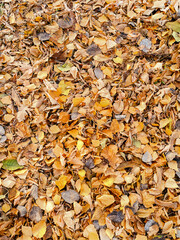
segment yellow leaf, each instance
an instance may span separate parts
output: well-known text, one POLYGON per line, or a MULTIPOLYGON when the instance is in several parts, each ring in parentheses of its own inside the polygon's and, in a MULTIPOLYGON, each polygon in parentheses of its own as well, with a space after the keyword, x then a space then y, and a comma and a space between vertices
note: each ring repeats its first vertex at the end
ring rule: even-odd
POLYGON ((73 98, 73 105, 76 106, 77 106, 84 101, 85 98, 83 97, 76 97, 78 98, 73 98))
POLYGON ((85 196, 89 195, 89 194, 91 191, 87 184, 85 183, 83 183, 81 187, 80 195, 85 196))
POLYGON ((84 144, 84 142, 80 140, 78 140, 77 143, 77 149, 80 151, 84 144))
POLYGON ((74 65, 70 62, 67 62, 62 65, 57 65, 57 68, 63 72, 66 72, 70 71, 73 66, 74 65))
POLYGON ((103 67, 105 66, 101 67, 102 70, 104 74, 111 78, 112 70, 113 72, 112 68, 108 67, 103 67))
POLYGON ((10 205, 6 203, 4 204, 3 204, 1 208, 2 208, 2 211, 6 213, 7 212, 11 209, 10 205))
POLYGON ((172 130, 170 130, 170 129, 166 127, 166 130, 165 131, 168 136, 170 136, 172 134, 172 130))
POLYGON ((43 220, 41 220, 41 221, 34 225, 32 229, 33 235, 34 237, 38 238, 42 238, 46 232, 46 222, 43 220))
POLYGON ((68 132, 72 137, 77 138, 78 134, 78 130, 76 129, 75 129, 68 131, 68 132))
POLYGON ((56 125, 52 125, 50 128, 50 132, 53 134, 56 134, 60 132, 60 128, 56 125))
POLYGON ((99 240, 98 234, 95 232, 90 232, 89 235, 88 239, 89 237, 89 240, 99 240))
POLYGON ((114 182, 114 178, 112 177, 110 177, 103 180, 103 185, 108 186, 106 187, 111 187, 112 186, 114 182))
POLYGON ((55 181, 56 185, 58 186, 59 190, 61 190, 66 186, 68 179, 68 177, 64 175, 61 175, 57 181, 55 181))
POLYGON ((111 103, 108 99, 104 98, 102 98, 100 102, 101 107, 106 107, 110 105, 111 105, 111 103))
POLYGON ((80 180, 83 180, 85 178, 86 172, 84 169, 82 169, 78 171, 78 173, 80 180))
POLYGON ((160 128, 164 128, 170 121, 170 119, 166 118, 167 119, 162 119, 160 122, 160 128))
POLYGON ((62 80, 61 82, 60 80, 59 86, 57 90, 60 94, 62 94, 66 96, 68 96, 68 95, 72 88, 72 84, 70 82, 62 80))
POLYGON ((113 61, 118 64, 118 63, 121 64, 123 63, 123 58, 119 57, 115 57, 117 58, 113 58, 113 61))
POLYGON ((136 126, 136 130, 137 132, 141 132, 143 130, 144 126, 143 122, 138 122, 136 126))
POLYGON ((53 197, 54 204, 55 203, 57 205, 59 205, 60 204, 61 196, 57 194, 53 197))

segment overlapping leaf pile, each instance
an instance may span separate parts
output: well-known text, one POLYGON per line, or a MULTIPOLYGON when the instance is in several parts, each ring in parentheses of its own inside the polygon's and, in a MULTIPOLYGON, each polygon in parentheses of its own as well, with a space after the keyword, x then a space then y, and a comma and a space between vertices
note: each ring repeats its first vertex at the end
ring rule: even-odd
POLYGON ((0 240, 16 239, 21 240, 41 239, 110 240, 126 239, 130 240, 165 239, 180 239, 180 179, 180 73, 179 49, 180 43, 180 8, 178 0, 140 1, 102 0, 72 1, 59 0, 38 1, 34 0, 20 1, 4 0, 0 5, 0 64, 0 168, 0 240))

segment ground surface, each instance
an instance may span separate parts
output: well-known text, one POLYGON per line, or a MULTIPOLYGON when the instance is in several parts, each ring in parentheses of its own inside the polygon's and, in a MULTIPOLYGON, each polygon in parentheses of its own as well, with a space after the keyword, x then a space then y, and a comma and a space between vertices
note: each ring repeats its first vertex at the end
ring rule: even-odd
POLYGON ((75 1, 38 1, 34 0, 22 1, 4 0, 0 5, 0 161, 0 240, 14 239, 23 240, 37 239, 110 240, 125 239, 129 240, 166 239, 180 239, 180 129, 180 77, 179 73, 180 65, 179 53, 180 39, 180 28, 178 0, 142 1, 99 0, 75 1))

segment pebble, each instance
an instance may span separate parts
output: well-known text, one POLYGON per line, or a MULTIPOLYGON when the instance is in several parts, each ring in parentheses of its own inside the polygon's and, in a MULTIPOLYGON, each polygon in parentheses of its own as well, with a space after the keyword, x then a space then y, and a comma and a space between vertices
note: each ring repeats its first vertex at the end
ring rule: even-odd
POLYGON ((42 218, 42 212, 41 208, 37 206, 33 206, 30 212, 29 213, 29 217, 32 221, 37 222, 39 222, 42 218))
POLYGON ((124 216, 122 212, 123 211, 114 211, 111 213, 107 215, 109 216, 107 216, 112 222, 117 223, 121 223, 124 218, 124 216))
POLYGON ((143 154, 142 159, 142 161, 147 164, 151 165, 153 160, 152 155, 147 151, 143 154))
POLYGON ((74 203, 75 201, 79 201, 80 199, 80 195, 74 190, 68 190, 66 191, 65 191, 61 193, 62 197, 64 200, 66 202, 70 204, 74 203))

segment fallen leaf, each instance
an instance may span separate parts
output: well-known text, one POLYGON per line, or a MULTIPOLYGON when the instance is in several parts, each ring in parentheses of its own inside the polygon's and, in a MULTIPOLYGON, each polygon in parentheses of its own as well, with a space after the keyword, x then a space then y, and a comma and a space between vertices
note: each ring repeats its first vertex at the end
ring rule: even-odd
POLYGON ((170 121, 170 119, 166 118, 167 119, 162 119, 160 122, 160 128, 164 128, 170 121))
POLYGON ((79 201, 80 197, 78 193, 74 190, 67 190, 69 191, 65 191, 61 193, 62 195, 62 197, 66 202, 71 204, 72 203, 76 201, 76 202, 79 201))
POLYGON ((175 31, 176 32, 180 32, 180 25, 179 21, 175 21, 173 22, 167 22, 166 25, 167 27, 175 31))
POLYGON ((22 169, 24 167, 20 165, 19 165, 16 159, 7 159, 3 161, 3 165, 2 168, 4 168, 4 169, 13 171, 18 169, 22 169))
POLYGON ((55 181, 56 185, 58 186, 59 190, 61 190, 65 187, 68 180, 68 177, 64 175, 61 175, 57 181, 55 181))
POLYGON ((179 187, 174 179, 170 178, 169 177, 165 183, 165 187, 167 188, 171 188, 174 189, 179 188, 179 187))
POLYGON ((34 225, 32 229, 33 236, 37 238, 42 238, 46 232, 46 222, 43 220, 41 220, 41 221, 34 225))

